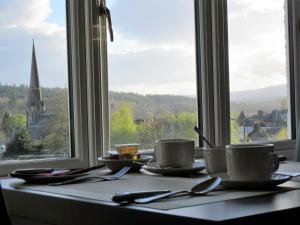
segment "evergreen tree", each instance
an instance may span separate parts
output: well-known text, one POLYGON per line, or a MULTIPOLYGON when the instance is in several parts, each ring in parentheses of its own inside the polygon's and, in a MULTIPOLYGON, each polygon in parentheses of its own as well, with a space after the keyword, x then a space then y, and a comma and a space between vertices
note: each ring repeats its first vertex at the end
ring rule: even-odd
POLYGON ((32 139, 28 132, 26 128, 21 128, 16 131, 14 136, 10 143, 7 146, 6 153, 5 151, 5 156, 16 156, 24 154, 27 154, 32 148, 32 139))

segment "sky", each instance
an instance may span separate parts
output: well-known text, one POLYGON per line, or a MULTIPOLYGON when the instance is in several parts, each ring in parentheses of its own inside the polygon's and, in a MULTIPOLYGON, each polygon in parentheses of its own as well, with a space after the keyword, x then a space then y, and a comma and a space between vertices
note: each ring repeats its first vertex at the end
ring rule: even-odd
MULTIPOLYGON (((115 39, 114 43, 108 43, 109 89, 116 91, 134 92, 144 94, 163 94, 196 95, 195 48, 194 15, 193 0, 107 0, 108 5, 111 10, 115 39)), ((29 84, 32 38, 35 42, 38 67, 41 85, 45 87, 67 86, 67 56, 64 0, 26 0, 26 4, 21 0, 0 0, 0 83, 5 84, 29 84)), ((283 0, 228 0, 230 83, 231 91, 237 91, 261 88, 268 86, 286 84, 285 39, 283 0)))
POLYGON ((0 0, 0 82, 3 84, 25 84, 29 85, 31 64, 32 44, 34 38, 40 82, 42 87, 65 87, 67 84, 67 60, 66 39, 65 16, 65 8, 64 1, 60 0, 28 0, 24 1, 20 0, 0 0))

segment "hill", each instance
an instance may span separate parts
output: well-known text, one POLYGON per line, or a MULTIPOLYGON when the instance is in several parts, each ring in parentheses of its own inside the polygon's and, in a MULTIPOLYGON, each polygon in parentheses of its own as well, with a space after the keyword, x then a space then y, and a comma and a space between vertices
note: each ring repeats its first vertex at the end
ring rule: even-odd
POLYGON ((235 92, 231 92, 230 95, 231 102, 237 102, 235 103, 246 102, 265 102, 283 98, 287 96, 288 92, 287 91, 287 85, 277 85, 279 86, 274 86, 253 90, 235 92))

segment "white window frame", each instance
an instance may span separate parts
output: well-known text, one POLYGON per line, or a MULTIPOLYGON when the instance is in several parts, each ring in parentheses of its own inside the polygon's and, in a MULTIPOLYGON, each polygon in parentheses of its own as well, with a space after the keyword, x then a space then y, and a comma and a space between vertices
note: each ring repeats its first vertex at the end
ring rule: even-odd
POLYGON ((99 23, 104 23, 103 18, 99 20, 98 0, 66 0, 67 6, 70 10, 68 12, 68 45, 70 79, 69 86, 72 103, 70 104, 71 118, 70 125, 72 140, 72 157, 25 160, 12 160, 0 162, 0 175, 4 176, 16 168, 41 167, 72 168, 85 167, 97 164, 97 157, 101 155, 103 150, 103 142, 100 134, 103 129, 102 116, 106 106, 101 103, 106 89, 100 88, 103 83, 99 81, 103 79, 100 72, 106 70, 105 60, 99 60, 100 56, 98 49, 104 45, 104 39, 100 43, 96 37, 106 37, 103 34, 103 29, 100 29, 99 23))
MULTIPOLYGON (((98 157, 105 154, 109 147, 109 118, 108 85, 107 53, 106 22, 105 16, 100 14, 99 6, 102 1, 105 5, 105 0, 66 0, 70 7, 69 22, 69 67, 72 77, 70 85, 72 92, 72 110, 71 132, 73 136, 73 158, 59 158, 0 162, 0 175, 5 175, 16 168, 37 167, 53 167, 70 168, 96 165, 98 157)), ((199 119, 203 126, 204 135, 215 145, 225 145, 230 143, 230 112, 229 89, 228 48, 227 19, 227 0, 195 0, 196 53, 198 96, 202 98, 198 102, 202 104, 199 108, 201 109, 201 114, 199 119)), ((300 120, 300 38, 299 34, 300 8, 300 1, 294 0, 287 0, 289 38, 289 48, 288 57, 291 88, 290 106, 294 107, 294 121, 292 121, 295 131, 297 128, 296 121, 300 120)), ((276 151, 292 150, 295 145, 295 132, 290 140, 274 142, 276 151)))
MULTIPOLYGON (((228 35, 227 12, 227 0, 195 0, 196 14, 198 13, 198 22, 196 19, 196 28, 200 34, 200 40, 198 43, 198 60, 201 65, 200 74, 202 82, 202 100, 204 133, 215 145, 225 145, 230 143, 230 109, 229 92, 228 35)), ((298 129, 295 121, 299 121, 300 111, 300 79, 299 74, 300 70, 299 43, 299 20, 300 2, 296 0, 287 0, 286 4, 288 19, 288 31, 289 49, 288 53, 289 77, 289 84, 291 95, 289 100, 290 110, 288 111, 296 116, 290 115, 292 119, 290 125, 291 129, 298 129)), ((292 132, 291 139, 273 142, 276 151, 286 151, 284 150, 294 151, 296 132, 292 132)))

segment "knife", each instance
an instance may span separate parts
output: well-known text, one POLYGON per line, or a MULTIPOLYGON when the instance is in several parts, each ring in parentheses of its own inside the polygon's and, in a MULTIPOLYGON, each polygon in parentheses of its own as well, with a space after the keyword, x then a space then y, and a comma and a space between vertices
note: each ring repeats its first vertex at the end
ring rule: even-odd
POLYGON ((50 173, 54 171, 54 169, 52 168, 28 168, 24 169, 18 169, 14 171, 13 172, 13 173, 22 174, 29 174, 27 175, 31 174, 29 175, 33 174, 46 173, 50 173))
POLYGON ((72 170, 68 172, 67 172, 63 175, 72 175, 85 173, 90 171, 93 170, 99 169, 105 167, 105 165, 103 164, 101 164, 96 166, 84 168, 82 169, 78 169, 72 170))
POLYGON ((140 198, 149 197, 155 195, 171 192, 170 190, 152 190, 150 191, 140 191, 128 192, 118 193, 113 196, 112 197, 112 201, 117 202, 115 203, 131 202, 135 200, 136 198, 140 198))

